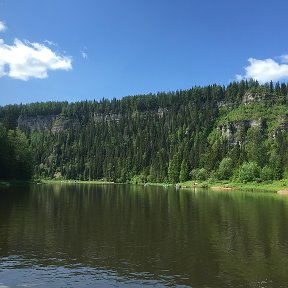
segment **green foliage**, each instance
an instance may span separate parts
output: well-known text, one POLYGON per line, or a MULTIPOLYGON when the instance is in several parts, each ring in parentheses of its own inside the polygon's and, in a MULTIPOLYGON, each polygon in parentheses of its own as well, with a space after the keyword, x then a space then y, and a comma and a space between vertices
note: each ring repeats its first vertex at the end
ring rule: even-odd
POLYGON ((272 145, 270 153, 269 163, 269 167, 272 169, 273 173, 273 179, 277 180, 282 179, 283 175, 283 163, 282 158, 286 153, 285 152, 286 151, 281 151, 279 146, 276 144, 274 145, 272 145), (281 158, 281 154, 281 152, 285 153, 284 155, 283 153, 281 158))
POLYGON ((189 180, 190 176, 189 178, 189 170, 188 161, 185 159, 184 158, 181 164, 180 171, 180 173, 179 178, 180 182, 184 182, 189 180))
POLYGON ((147 182, 147 177, 144 175, 136 175, 132 177, 131 182, 133 184, 142 184, 147 182))
POLYGON ((277 105, 272 105, 269 103, 252 103, 248 105, 246 105, 242 104, 238 107, 229 111, 228 113, 224 113, 222 117, 218 120, 219 125, 222 124, 229 122, 243 121, 248 120, 256 120, 262 118, 264 118, 270 120, 283 116, 288 114, 286 105, 276 104, 277 105))
POLYGON ((217 175, 219 180, 226 180, 230 178, 232 176, 233 172, 233 162, 231 158, 227 157, 226 157, 222 159, 219 165, 219 167, 217 171, 217 175))
POLYGON ((168 171, 168 178, 170 183, 175 183, 179 182, 180 166, 180 158, 178 153, 177 152, 169 162, 168 171))
POLYGON ((198 169, 193 169, 191 172, 191 176, 192 180, 199 180, 204 181, 208 179, 209 178, 209 174, 207 170, 205 168, 202 168, 198 169))
POLYGON ((264 166, 260 172, 260 178, 262 181, 266 181, 273 180, 274 178, 274 172, 272 168, 268 166, 264 166))
POLYGON ((31 151, 29 145, 28 140, 24 133, 19 130, 19 129, 7 131, 1 123, 0 124, 0 179, 9 180, 13 179, 26 180, 30 179, 32 174, 32 158, 31 151))
POLYGON ((234 171, 238 171, 244 182, 253 179, 282 179, 288 169, 288 133, 287 128, 288 88, 285 83, 268 83, 261 85, 256 81, 251 80, 230 83, 227 87, 215 85, 194 88, 174 92, 140 95, 118 99, 94 101, 85 101, 74 103, 60 102, 35 103, 24 105, 10 105, 0 108, 0 178, 30 178, 33 169, 34 178, 59 179, 94 180, 106 178, 108 181, 142 183, 147 182, 184 182, 190 179, 189 170, 192 178, 203 181, 209 178, 229 179, 234 171), (20 125, 22 130, 17 129, 18 123, 28 119, 32 123, 47 116, 54 120, 44 129, 32 128, 27 125, 20 125), (260 96, 257 101, 244 103, 243 99, 247 92, 260 96), (251 162, 259 166, 258 173, 245 166, 245 162, 251 162), (252 124, 251 120, 259 120, 260 126, 252 124), (232 134, 232 140, 227 137, 232 134))
POLYGON ((254 162, 246 162, 241 165, 238 172, 238 181, 245 183, 248 182, 255 181, 260 175, 260 167, 254 162))
POLYGON ((265 148, 263 133, 259 128, 249 128, 247 132, 247 144, 246 146, 247 156, 250 162, 251 161, 257 163, 258 165, 262 167, 266 164, 267 160, 267 152, 265 148))

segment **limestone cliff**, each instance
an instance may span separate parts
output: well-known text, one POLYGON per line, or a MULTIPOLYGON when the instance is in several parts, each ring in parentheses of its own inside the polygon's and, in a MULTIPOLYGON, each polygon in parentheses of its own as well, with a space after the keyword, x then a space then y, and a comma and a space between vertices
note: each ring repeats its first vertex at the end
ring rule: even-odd
POLYGON ((251 128, 255 128, 262 129, 264 125, 264 121, 262 119, 259 119, 255 120, 248 120, 240 121, 230 122, 226 124, 218 125, 217 130, 221 132, 222 137, 227 140, 230 145, 236 145, 237 143, 240 144, 243 142, 248 129, 251 128))
POLYGON ((257 93, 249 91, 243 95, 241 103, 236 107, 232 108, 232 105, 218 105, 217 107, 226 109, 226 113, 217 126, 217 130, 220 131, 222 137, 227 140, 230 145, 242 144, 245 139, 248 128, 257 128, 263 131, 263 133, 267 133, 268 137, 275 138, 275 137, 279 131, 283 131, 288 132, 288 117, 285 113, 285 111, 275 109, 270 115, 269 110, 273 105, 273 95, 257 93))
MULTIPOLYGON (((20 115, 18 119, 17 124, 18 128, 25 130, 30 130, 31 132, 45 130, 49 130, 54 133, 57 133, 69 129, 76 129, 80 127, 83 119, 77 116, 70 116, 63 114, 59 114, 57 115, 42 115, 30 116, 20 115)), ((108 122, 106 123, 114 122, 119 123, 123 116, 121 113, 111 113, 103 114, 97 113, 93 113, 89 115, 88 119, 91 119, 95 124, 103 122, 108 122)), ((166 108, 159 107, 157 111, 137 112, 137 111, 131 115, 132 118, 138 116, 145 118, 148 114, 156 115, 160 118, 164 117, 165 114, 168 113, 168 109, 166 108)))
POLYGON ((20 115, 17 122, 19 128, 23 130, 30 130, 31 132, 45 130, 50 130, 55 133, 55 132, 59 132, 70 128, 74 129, 80 126, 80 124, 79 120, 75 117, 70 117, 60 114, 58 115, 47 115, 43 116, 43 115, 30 116, 20 115))
POLYGON ((57 115, 57 116, 53 122, 52 125, 51 131, 54 133, 60 132, 69 129, 76 129, 80 127, 80 123, 79 119, 76 118, 78 117, 69 117, 65 115, 61 114, 59 115, 57 115))
POLYGON ((42 116, 44 115, 30 116, 20 115, 17 122, 19 128, 23 130, 30 130, 31 132, 36 131, 51 129, 53 121, 56 119, 57 115, 48 115, 42 116))

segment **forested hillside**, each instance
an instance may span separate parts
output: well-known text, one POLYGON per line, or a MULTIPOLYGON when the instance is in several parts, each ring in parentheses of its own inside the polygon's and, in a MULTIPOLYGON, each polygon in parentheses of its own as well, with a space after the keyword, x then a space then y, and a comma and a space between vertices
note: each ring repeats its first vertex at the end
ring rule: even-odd
POLYGON ((173 92, 124 97, 120 100, 85 101, 76 103, 60 102, 34 103, 26 105, 11 105, 0 108, 0 140, 1 144, 0 159, 0 179, 23 178, 33 177, 37 179, 73 179, 88 180, 105 179, 117 182, 167 182, 174 183, 191 179, 227 179, 232 178, 242 181, 260 181, 278 179, 288 176, 288 155, 287 151, 288 137, 288 86, 283 83, 270 83, 263 85, 251 80, 231 83, 227 87, 215 85, 173 92))

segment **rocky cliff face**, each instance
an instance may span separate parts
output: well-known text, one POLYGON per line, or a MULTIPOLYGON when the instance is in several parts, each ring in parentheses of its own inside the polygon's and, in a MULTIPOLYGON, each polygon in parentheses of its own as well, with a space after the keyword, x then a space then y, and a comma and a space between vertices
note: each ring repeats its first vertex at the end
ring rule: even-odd
POLYGON ((76 129, 80 127, 80 120, 75 117, 69 117, 61 114, 56 117, 52 124, 51 132, 55 133, 63 131, 69 129, 76 129))
POLYGON ((278 124, 272 129, 271 133, 271 137, 274 138, 276 137, 278 133, 283 132, 288 132, 288 117, 287 115, 283 115, 283 116, 278 118, 276 122, 278 124))
POLYGON ((121 120, 122 116, 119 112, 119 114, 115 113, 104 114, 100 114, 94 113, 92 117, 95 123, 104 122, 109 122, 113 121, 118 122, 121 120))
POLYGON ((237 143, 241 144, 244 140, 244 135, 246 135, 248 129, 256 127, 254 128, 262 129, 264 123, 262 119, 258 119, 256 120, 252 120, 238 121, 232 122, 218 126, 217 128, 221 133, 223 138, 227 140, 230 145, 236 145, 237 143))
POLYGON ((59 132, 67 129, 70 128, 74 129, 80 126, 80 124, 79 120, 75 117, 71 118, 61 114, 59 115, 49 115, 41 116, 43 115, 31 116, 26 116, 20 115, 17 122, 18 124, 18 128, 22 129, 23 130, 30 130, 31 132, 45 130, 50 130, 55 133, 55 132, 59 132))
POLYGON ((35 131, 46 130, 51 129, 53 121, 56 119, 57 115, 48 115, 44 116, 40 115, 34 116, 28 116, 20 115, 17 122, 18 126, 18 128, 25 130, 30 130, 31 132, 35 131))
POLYGON ((242 102, 245 105, 253 103, 260 102, 264 101, 267 97, 267 95, 259 94, 261 93, 246 92, 243 97, 242 102))
MULTIPOLYGON (((236 145, 237 143, 241 144, 245 140, 245 136, 249 128, 256 128, 263 129, 265 125, 264 126, 265 121, 260 118, 259 119, 238 121, 229 122, 218 126, 217 130, 221 132, 222 137, 227 140, 230 145, 236 145)), ((242 99, 242 105, 249 105, 257 103, 264 102, 271 99, 271 95, 252 92, 248 91, 244 95, 242 99)), ((278 130, 285 129, 288 131, 288 118, 280 122, 284 124, 282 124, 278 127, 274 129, 276 131, 272 131, 271 137, 275 137, 278 130)), ((222 102, 217 104, 219 108, 226 108, 233 109, 234 107, 228 103, 223 104, 222 102)))
MULTIPOLYGON (((51 130, 51 132, 56 133, 69 129, 78 129, 81 125, 81 121, 75 116, 69 116, 60 114, 58 115, 48 115, 44 116, 40 115, 34 116, 25 116, 21 115, 18 119, 18 128, 25 130, 30 130, 31 132, 36 131, 47 130, 51 130)), ((114 122, 118 123, 124 116, 119 113, 99 114, 95 113, 90 115, 90 117, 94 122, 95 124, 103 122, 114 122)), ((145 118, 147 113, 156 115, 161 119, 167 112, 168 114, 168 109, 164 107, 165 108, 160 107, 157 111, 143 112, 136 112, 132 114, 132 117, 137 117, 135 116, 140 115, 145 118)))

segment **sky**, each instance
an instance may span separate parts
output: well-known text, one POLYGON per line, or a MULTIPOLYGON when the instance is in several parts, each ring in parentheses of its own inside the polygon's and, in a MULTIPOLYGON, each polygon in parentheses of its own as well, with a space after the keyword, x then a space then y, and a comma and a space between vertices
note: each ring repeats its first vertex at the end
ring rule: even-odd
POLYGON ((107 98, 121 98, 125 96, 176 90, 213 84, 227 85, 231 81, 252 78, 262 83, 270 80, 284 82, 288 82, 288 53, 287 22, 288 0, 244 0, 240 1, 224 0, 84 0, 0 0, 0 105, 49 101, 67 101, 71 102, 107 98))

